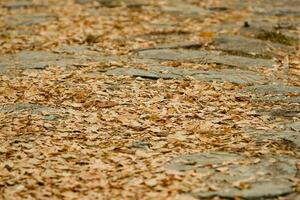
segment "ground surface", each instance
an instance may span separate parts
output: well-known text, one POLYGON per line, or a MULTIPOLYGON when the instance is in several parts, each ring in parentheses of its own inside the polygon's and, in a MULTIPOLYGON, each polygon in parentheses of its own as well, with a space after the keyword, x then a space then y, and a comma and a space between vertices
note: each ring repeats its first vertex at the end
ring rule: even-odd
POLYGON ((49 1, 1 0, 0 5, 0 193, 0 199, 171 199, 177 200, 238 198, 245 199, 299 199, 300 182, 300 68, 299 64, 300 0, 100 0, 49 1))

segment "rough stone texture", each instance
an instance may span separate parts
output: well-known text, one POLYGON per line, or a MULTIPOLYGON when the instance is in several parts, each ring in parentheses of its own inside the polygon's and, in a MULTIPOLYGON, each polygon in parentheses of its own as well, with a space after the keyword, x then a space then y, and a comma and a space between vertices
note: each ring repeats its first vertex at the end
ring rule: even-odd
POLYGON ((30 26, 45 23, 50 22, 56 20, 57 17, 54 15, 43 13, 38 13, 34 14, 22 15, 18 15, 11 17, 9 17, 5 19, 6 23, 10 25, 11 26, 30 26))
POLYGON ((18 9, 22 8, 41 7, 47 6, 47 5, 43 3, 44 4, 37 4, 35 3, 31 0, 21 0, 19 1, 11 1, 4 4, 4 7, 8 9, 18 9))
POLYGON ((260 85, 250 86, 245 88, 244 91, 249 92, 250 92, 257 95, 252 99, 258 100, 256 101, 276 102, 283 101, 281 102, 296 103, 300 103, 300 87, 292 86, 287 86, 280 84, 273 84, 271 85, 260 85))
POLYGON ((206 15, 210 14, 210 11, 199 7, 187 4, 180 4, 179 2, 179 5, 166 7, 163 8, 162 11, 178 15, 182 15, 186 17, 199 17, 199 15, 206 15))
POLYGON ((233 153, 223 152, 212 152, 208 153, 200 153, 188 155, 181 156, 179 157, 174 159, 170 164, 166 166, 166 168, 174 170, 182 171, 193 170, 199 168, 201 168, 207 166, 221 164, 225 162, 228 163, 233 163, 237 161, 242 158, 241 156, 233 153))
POLYGON ((287 86, 280 84, 274 84, 270 85, 260 85, 250 86, 245 88, 245 91, 249 91, 258 94, 266 95, 267 94, 277 94, 282 95, 291 93, 298 94, 300 95, 300 87, 292 86, 287 86))
POLYGON ((203 60, 205 63, 205 60, 204 60, 206 57, 211 55, 211 56, 215 55, 215 56, 219 54, 218 52, 211 52, 199 51, 191 50, 173 49, 154 49, 150 50, 147 50, 138 52, 138 57, 142 58, 151 59, 161 60, 188 61, 199 61, 203 60))
POLYGON ((270 111, 270 115, 272 116, 279 117, 298 117, 296 116, 300 117, 300 110, 296 108, 294 109, 273 109, 270 111))
POLYGON ((18 103, 7 106, 0 106, 0 112, 6 113, 15 112, 20 112, 24 110, 29 110, 33 112, 34 113, 39 113, 45 111, 50 112, 57 111, 57 109, 55 108, 42 105, 26 103, 18 103))
POLYGON ((294 131, 300 132, 300 121, 296 122, 294 122, 287 125, 287 127, 294 131))
POLYGON ((202 63, 212 63, 240 68, 247 69, 247 68, 266 67, 270 68, 276 63, 272 60, 266 59, 256 59, 238 56, 223 55, 219 52, 213 51, 198 51, 194 50, 174 49, 152 49, 150 50, 146 50, 138 52, 138 56, 141 58, 161 60, 182 61, 202 63))
POLYGON ((237 56, 223 55, 219 55, 221 56, 211 57, 209 58, 208 63, 214 63, 218 64, 231 66, 245 69, 249 68, 253 68, 264 67, 270 68, 276 63, 272 60, 266 59, 260 59, 258 58, 254 59, 245 57, 237 56))
POLYGON ((272 96, 268 97, 260 97, 256 98, 257 101, 274 102, 282 102, 291 103, 295 103, 299 104, 300 102, 300 96, 290 96, 292 97, 286 96, 272 96))
POLYGON ((191 195, 197 198, 210 198, 216 196, 227 198, 230 198, 241 197, 245 199, 259 199, 270 198, 289 194, 293 192, 292 185, 290 182, 286 181, 276 180, 277 181, 269 182, 258 182, 254 184, 251 185, 251 188, 242 190, 236 189, 238 188, 233 188, 225 189, 221 191, 211 192, 196 192, 191 195))
POLYGON ((168 74, 164 74, 157 72, 147 71, 142 69, 128 68, 115 68, 117 69, 113 69, 106 72, 107 75, 111 75, 118 76, 122 75, 127 76, 139 77, 153 79, 157 79, 161 78, 166 79, 173 79, 182 77, 179 75, 168 74))
POLYGON ((280 49, 283 50, 288 51, 292 51, 292 48, 288 46, 280 44, 274 43, 269 42, 256 39, 252 39, 244 37, 238 36, 220 36, 216 38, 215 37, 214 43, 215 47, 219 50, 231 52, 238 53, 238 52, 247 54, 252 55, 267 56, 271 56, 275 55, 275 51, 280 49))
POLYGON ((218 188, 215 192, 207 191, 192 192, 192 195, 198 198, 210 198, 214 196, 218 196, 228 198, 241 197, 246 199, 267 198, 289 194, 293 192, 292 182, 291 184, 288 179, 294 177, 297 172, 295 166, 296 160, 285 156, 273 156, 269 155, 258 158, 248 158, 235 153, 219 152, 210 152, 206 153, 199 153, 181 156, 170 162, 166 167, 168 169, 182 171, 192 170, 207 176, 206 183, 216 186, 218 188), (232 185, 237 182, 243 182, 249 185, 249 188, 241 190, 232 185), (226 167, 225 171, 218 170, 219 167, 226 167))
POLYGON ((265 81, 263 77, 258 75, 255 73, 248 71, 237 70, 233 70, 227 69, 229 70, 223 70, 216 72, 212 71, 208 71, 197 74, 193 76, 196 80, 211 81, 223 82, 225 81, 237 84, 257 84, 265 81))
MULTIPOLYGON (((252 21, 247 21, 248 25, 249 26, 245 27, 245 24, 241 25, 240 26, 239 32, 246 36, 251 34, 254 36, 258 33, 262 31, 266 31, 278 33, 279 32, 284 35, 288 36, 293 33, 290 31, 296 30, 297 28, 300 24, 299 22, 289 21, 285 21, 271 22, 267 20, 250 20, 252 21)), ((296 39, 297 39, 297 36, 292 37, 296 39)))
POLYGON ((64 67, 73 65, 78 64, 82 64, 94 61, 102 61, 113 60, 113 57, 108 57, 104 56, 97 52, 91 53, 89 54, 84 52, 78 55, 62 54, 55 53, 44 51, 23 51, 18 53, 9 55, 1 56, 0 59, 0 68, 11 68, 18 67, 16 68, 35 69, 43 69, 49 66, 57 66, 64 67))
MULTIPOLYGON (((299 132, 295 131, 283 131, 277 130, 279 131, 273 131, 269 132, 261 131, 250 132, 248 133, 253 139, 259 143, 262 143, 270 141, 275 142, 282 144, 286 144, 287 143, 291 144, 300 151, 300 136, 299 132)), ((290 125, 292 130, 293 125, 290 125)), ((300 153, 299 151, 297 152, 300 153)))
POLYGON ((121 0, 123 1, 117 0, 77 0, 74 2, 81 4, 83 4, 95 2, 99 3, 101 6, 110 8, 122 6, 124 3, 129 8, 140 8, 147 5, 147 1, 143 0, 121 0))
POLYGON ((298 3, 298 7, 289 7, 275 8, 268 10, 260 10, 256 12, 259 14, 267 15, 284 16, 290 16, 299 17, 300 15, 299 8, 300 10, 299 1, 298 3))
POLYGON ((202 71, 196 70, 180 69, 173 67, 156 66, 152 66, 148 71, 143 69, 125 68, 118 68, 106 71, 106 75, 121 75, 146 78, 155 79, 163 78, 164 79, 173 79, 175 78, 182 79, 189 76, 202 81, 208 81, 208 82, 212 81, 223 82, 225 81, 237 84, 250 84, 262 82, 265 80, 261 77, 252 72, 246 71, 228 70, 230 69, 218 71, 202 71))
POLYGON ((120 1, 118 0, 77 0, 74 2, 81 4, 96 2, 100 3, 102 5, 110 7, 114 7, 119 5, 120 3, 120 1))
POLYGON ((171 43, 156 45, 155 47, 151 48, 138 49, 137 51, 139 52, 144 51, 154 50, 165 49, 188 49, 199 48, 203 46, 204 45, 200 43, 190 42, 169 42, 171 43))

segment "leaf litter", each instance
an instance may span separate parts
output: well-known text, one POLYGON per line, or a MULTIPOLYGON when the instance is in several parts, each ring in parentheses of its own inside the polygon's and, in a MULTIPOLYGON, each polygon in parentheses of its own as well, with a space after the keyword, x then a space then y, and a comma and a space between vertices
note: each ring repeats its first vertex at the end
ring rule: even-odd
MULTIPOLYGON (((207 174, 196 173, 192 170, 185 172, 166 169, 165 165, 175 157, 186 154, 215 151, 237 152, 243 155, 250 156, 277 154, 296 156, 295 149, 272 142, 257 143, 245 133, 245 127, 253 127, 257 129, 272 130, 279 127, 286 122, 286 118, 271 118, 256 114, 257 109, 270 109, 270 103, 251 101, 252 93, 240 93, 241 86, 230 83, 204 82, 192 79, 176 80, 147 80, 125 76, 108 76, 98 72, 117 66, 130 66, 133 61, 124 59, 120 62, 86 64, 81 67, 66 67, 50 66, 43 70, 26 69, 13 71, 13 76, 6 74, 0 75, 0 199, 195 199, 186 193, 198 190, 209 191, 219 190, 218 186, 206 182, 207 174)), ((163 6, 162 1, 149 1, 150 9, 129 8, 118 3, 109 10, 110 14, 91 15, 98 6, 104 14, 108 10, 97 3, 78 4, 73 1, 62 2, 53 0, 48 0, 48 7, 29 7, 11 11, 3 6, 7 1, 0 2, 1 19, 0 25, 7 33, 0 31, 1 54, 8 54, 26 50, 39 50, 54 51, 62 45, 88 44, 103 53, 120 57, 130 55, 135 49, 152 47, 161 42, 138 38, 142 35, 153 35, 155 23, 160 23, 174 21, 174 16, 167 13, 161 13, 153 8, 163 6), (21 14, 28 14, 38 12, 55 14, 56 20, 30 26, 10 27, 2 18, 21 14)), ((191 41, 208 45, 216 33, 212 31, 207 31, 204 27, 210 24, 233 20, 239 16, 227 14, 219 18, 210 16, 203 21, 192 18, 182 22, 178 29, 171 28, 154 31, 159 34, 192 34, 191 41)), ((282 65, 275 71, 267 71, 271 76, 275 75, 292 85, 298 85, 298 56, 290 55, 290 76, 284 80, 282 65)), ((227 172, 230 162, 223 165, 207 166, 221 172, 227 172)), ((247 182, 237 181, 232 185, 242 190, 250 187, 247 182)), ((275 106, 284 108, 288 104, 278 101, 275 106)), ((192 65, 183 63, 169 63, 173 66, 192 65)), ((198 68, 210 68, 201 64, 198 68)), ((34 1, 37 5, 45 1, 34 1)), ((294 182, 300 186, 297 178, 294 182)))

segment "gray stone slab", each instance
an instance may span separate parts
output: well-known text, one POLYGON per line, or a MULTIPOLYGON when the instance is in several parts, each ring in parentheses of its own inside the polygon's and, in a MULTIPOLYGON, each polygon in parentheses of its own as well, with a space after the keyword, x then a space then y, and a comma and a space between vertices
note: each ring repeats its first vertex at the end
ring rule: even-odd
POLYGON ((288 142, 294 146, 295 148, 300 149, 300 136, 299 132, 291 130, 292 131, 287 130, 287 131, 279 131, 274 130, 276 131, 268 131, 270 132, 260 131, 250 132, 248 133, 253 139, 259 143, 263 143, 266 142, 271 141, 284 144, 288 142))
POLYGON ((145 48, 137 49, 137 52, 153 50, 166 49, 190 49, 199 48, 203 46, 203 44, 195 42, 184 42, 180 41, 182 42, 171 42, 169 43, 156 45, 155 47, 149 48, 145 48))
POLYGON ((219 52, 213 51, 200 51, 196 50, 174 49, 152 49, 148 50, 138 51, 138 57, 140 58, 160 60, 183 61, 187 62, 206 63, 211 63, 235 67, 244 69, 262 67, 266 67, 270 68, 276 63, 272 60, 268 59, 263 59, 257 58, 257 59, 245 57, 230 55, 223 55, 219 52))
POLYGON ((203 72, 193 75, 193 79, 194 78, 198 80, 209 81, 226 82, 224 81, 229 82, 237 84, 254 84, 258 83, 265 82, 264 78, 261 76, 249 71, 238 70, 224 69, 226 70, 214 71, 209 71, 203 72))
POLYGON ((300 117, 300 109, 286 109, 282 108, 284 109, 271 109, 270 111, 270 115, 276 117, 298 117, 296 116, 300 117))
POLYGON ((162 7, 162 11, 165 12, 178 15, 182 15, 186 17, 194 17, 199 16, 208 15, 212 12, 210 10, 204 9, 200 7, 185 3, 178 3, 176 4, 162 7))
POLYGON ((281 50, 287 52, 294 50, 290 47, 282 44, 273 43, 256 39, 252 39, 244 37, 238 36, 218 36, 220 37, 216 37, 214 41, 214 45, 216 49, 229 52, 233 52, 237 54, 240 52, 241 53, 247 54, 255 56, 256 55, 268 57, 266 56, 272 56, 276 54, 276 50, 280 49, 281 50))
POLYGON ((61 54, 51 52, 43 51, 22 51, 15 54, 11 54, 0 56, 0 68, 8 69, 9 68, 13 68, 18 67, 16 68, 35 69, 44 69, 49 66, 57 66, 64 67, 74 65, 83 64, 96 61, 102 61, 113 60, 113 57, 105 56, 96 51, 92 54, 85 54, 85 52, 79 55, 72 55, 60 53, 61 54))
POLYGON ((287 86, 280 84, 275 84, 271 85, 260 85, 250 86, 243 89, 243 91, 248 92, 250 92, 257 95, 253 97, 253 99, 258 101, 273 102, 281 102, 296 103, 300 103, 300 87, 292 86, 287 86))
POLYGON ((146 50, 138 52, 138 57, 143 58, 149 59, 164 60, 183 61, 190 61, 203 60, 207 57, 213 55, 217 56, 220 53, 216 52, 212 52, 200 51, 191 50, 175 49, 153 49, 151 50, 146 50))
POLYGON ((48 5, 46 4, 37 4, 35 3, 31 0, 21 0, 17 1, 10 1, 4 4, 4 6, 5 8, 13 10, 13 9, 30 8, 43 7, 48 5))
POLYGON ((118 68, 106 71, 106 75, 114 75, 118 76, 123 75, 127 76, 140 77, 152 79, 157 79, 161 78, 166 79, 183 79, 188 77, 192 77, 198 80, 210 82, 212 81, 223 82, 229 82, 237 84, 250 84, 264 82, 264 78, 252 72, 246 71, 231 70, 211 71, 205 71, 195 70, 181 69, 173 67, 155 66, 150 66, 149 70, 130 68, 118 68))
POLYGON ((299 2, 298 1, 298 6, 292 7, 286 7, 274 8, 262 10, 258 10, 256 13, 264 15, 268 15, 281 16, 286 16, 299 17, 300 15, 299 9, 300 10, 299 2))
POLYGON ((299 104, 300 102, 300 96, 290 96, 292 97, 281 95, 277 95, 279 96, 258 96, 251 98, 256 101, 261 101, 273 103, 279 102, 294 103, 295 103, 299 104))
POLYGON ((266 59, 256 58, 256 59, 245 57, 238 56, 224 55, 219 55, 221 56, 210 57, 208 60, 209 63, 214 63, 218 64, 231 66, 245 69, 250 68, 254 68, 263 67, 272 68, 276 63, 276 62, 270 59, 266 59))
POLYGON ((267 85, 261 85, 249 86, 244 89, 246 91, 252 92, 253 93, 265 95, 268 94, 274 94, 285 95, 290 93, 299 94, 300 96, 300 87, 292 86, 287 86, 280 84, 274 84, 270 85, 271 84, 267 85))
MULTIPOLYGON (((296 122, 295 122, 288 124, 287 125, 288 128, 294 131, 300 132, 300 121, 296 122)), ((299 139, 300 141, 300 138, 299 139)))
POLYGON ((97 2, 104 6, 111 7, 121 6, 120 5, 121 1, 119 0, 76 0, 75 2, 80 4, 84 4, 88 3, 97 2))
POLYGON ((53 21, 57 19, 57 18, 55 15, 42 13, 33 13, 35 14, 17 15, 5 18, 5 21, 8 26, 29 26, 41 24, 53 21))
POLYGON ((151 79, 159 79, 161 78, 166 79, 172 79, 181 78, 181 76, 169 74, 163 74, 158 72, 154 72, 141 69, 129 68, 118 68, 110 70, 109 69, 106 73, 107 75, 122 76, 129 76, 146 78, 151 79))
POLYGON ((242 190, 235 188, 231 188, 225 189, 221 191, 209 192, 196 192, 191 195, 197 198, 211 198, 216 196, 224 198, 228 198, 233 199, 239 197, 245 199, 259 199, 274 198, 280 196, 285 196, 285 195, 293 193, 293 184, 287 181, 275 180, 277 181, 267 182, 258 182, 254 184, 251 185, 251 188, 242 190))
POLYGON ((169 164, 165 167, 168 169, 180 171, 184 171, 193 170, 197 168, 202 168, 207 166, 216 165, 220 165, 223 163, 232 163, 237 161, 243 158, 239 155, 233 153, 223 152, 209 152, 207 153, 199 153, 181 156, 176 158, 169 164))
POLYGON ((74 61, 74 58, 70 56, 71 57, 66 57, 62 58, 60 55, 49 52, 43 51, 23 51, 18 53, 4 56, 0 58, 0 66, 6 68, 16 67, 34 69, 43 69, 47 67, 52 65, 65 67, 66 66, 74 61))
POLYGON ((288 194, 293 193, 293 184, 288 180, 296 175, 297 171, 295 165, 298 160, 285 156, 281 156, 267 155, 259 157, 246 157, 235 153, 221 152, 208 152, 206 153, 198 153, 180 156, 174 159, 166 165, 167 169, 175 170, 184 172, 187 171, 193 171, 206 176, 205 182, 206 184, 217 187, 216 191, 202 191, 190 193, 189 194, 197 198, 210 198, 217 196, 227 198, 234 198, 239 197, 245 199, 259 199, 276 197, 288 194), (249 187, 244 189, 239 189, 234 186, 238 181, 249 185, 249 187), (218 170, 221 168, 226 170, 218 170))
POLYGON ((17 104, 7 105, 0 106, 0 112, 6 113, 15 112, 20 112, 26 110, 32 111, 34 113, 39 113, 44 111, 49 112, 54 112, 58 111, 58 109, 51 107, 43 105, 27 103, 15 103, 17 104))

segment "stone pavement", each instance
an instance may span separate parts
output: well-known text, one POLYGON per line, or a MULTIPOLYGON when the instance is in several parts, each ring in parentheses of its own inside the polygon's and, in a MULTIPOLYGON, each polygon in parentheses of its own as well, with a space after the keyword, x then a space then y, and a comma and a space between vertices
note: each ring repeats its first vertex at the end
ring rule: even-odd
MULTIPOLYGON (((283 145, 292 150, 293 154, 287 155, 245 155, 241 152, 214 151, 180 155, 164 165, 166 169, 180 172, 193 171, 207 177, 206 184, 217 185, 209 191, 194 191, 183 192, 183 195, 199 199, 218 197, 233 199, 237 197, 244 199, 276 199, 280 197, 295 199, 300 197, 297 187, 292 180, 299 178, 299 174, 300 138, 300 6, 299 0, 226 0, 222 1, 170 0, 145 1, 139 0, 75 0, 73 7, 84 13, 83 19, 102 17, 108 25, 111 20, 117 20, 116 28, 121 27, 127 12, 136 12, 129 27, 122 27, 130 34, 124 35, 121 31, 111 35, 97 30, 92 24, 89 33, 85 38, 81 38, 76 31, 72 32, 72 22, 56 10, 66 6, 62 0, 54 4, 50 1, 13 0, 0 2, 0 7, 6 14, 0 14, 0 28, 0 73, 8 78, 18 76, 19 70, 37 74, 52 67, 59 67, 67 71, 72 71, 92 65, 105 65, 101 70, 91 73, 90 76, 139 77, 140 81, 147 82, 155 80, 193 80, 210 83, 230 83, 240 87, 235 92, 252 97, 246 100, 257 105, 257 109, 249 114, 267 121, 278 120, 280 125, 271 130, 258 129, 253 125, 243 125, 239 130, 259 147, 270 144, 277 146, 283 145), (151 13, 150 17, 143 19, 138 12, 151 13), (146 31, 134 33, 137 27, 146 31), (54 28, 61 23, 62 28, 54 28), (261 105, 269 105, 261 109, 261 105), (103 36, 105 41, 100 41, 103 36)), ((25 109, 33 113, 48 111, 49 115, 45 116, 45 120, 54 121, 60 118, 55 107, 44 107, 37 104, 12 103, 11 105, 0 104, 0 112, 17 114, 25 109)), ((0 192, 3 186, 0 181, 0 192)), ((144 145, 139 144, 137 148, 144 145)), ((83 30, 80 34, 85 34, 83 30)))

